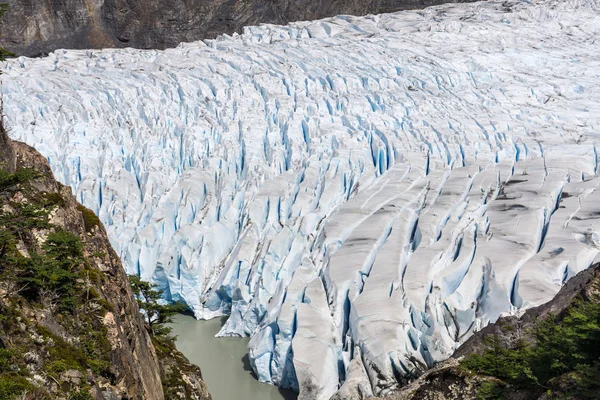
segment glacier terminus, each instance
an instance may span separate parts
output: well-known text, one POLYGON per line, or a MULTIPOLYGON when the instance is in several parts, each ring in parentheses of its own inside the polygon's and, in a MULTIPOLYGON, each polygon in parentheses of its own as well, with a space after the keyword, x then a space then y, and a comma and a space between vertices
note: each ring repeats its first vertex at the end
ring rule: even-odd
POLYGON ((136 273, 166 290, 169 301, 184 301, 200 320, 229 315, 220 336, 250 336, 249 359, 259 380, 299 391, 301 399, 355 399, 390 393, 420 371, 450 356, 470 335, 500 317, 548 302, 568 279, 600 259, 600 159, 600 2, 596 0, 489 1, 362 17, 343 16, 317 21, 247 27, 243 33, 178 46, 164 51, 124 49, 57 51, 42 59, 19 58, 2 63, 6 121, 12 137, 33 146, 48 158, 56 178, 71 186, 78 199, 100 216, 129 273, 136 273))

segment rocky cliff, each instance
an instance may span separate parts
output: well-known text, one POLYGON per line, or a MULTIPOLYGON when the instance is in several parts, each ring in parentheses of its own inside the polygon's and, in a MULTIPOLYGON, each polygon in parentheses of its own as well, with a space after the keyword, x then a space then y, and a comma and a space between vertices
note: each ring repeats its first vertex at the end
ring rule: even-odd
POLYGON ((405 9, 411 9, 448 2, 447 0, 328 0, 324 1, 304 0, 295 1, 281 0, 162 0, 147 2, 136 0, 6 0, 11 6, 1 30, 2 45, 19 55, 31 56, 42 55, 59 48, 85 48, 130 47, 148 49, 174 47, 180 43, 215 37, 220 34, 238 32, 245 26, 266 23, 284 24, 291 21, 309 20, 342 14, 363 15, 390 12, 405 9))
POLYGON ((51 399, 142 399, 146 400, 181 399, 210 399, 198 368, 193 366, 176 350, 162 346, 156 348, 146 329, 119 258, 110 246, 103 226, 92 212, 78 204, 67 187, 56 182, 45 158, 27 145, 10 140, 2 128, 0 134, 0 398, 51 399))

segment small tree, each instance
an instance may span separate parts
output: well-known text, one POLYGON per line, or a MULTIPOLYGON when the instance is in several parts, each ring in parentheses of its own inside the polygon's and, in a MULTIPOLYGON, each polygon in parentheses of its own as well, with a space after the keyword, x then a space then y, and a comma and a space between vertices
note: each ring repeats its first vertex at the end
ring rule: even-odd
POLYGON ((172 341, 171 333, 172 329, 165 325, 173 322, 173 316, 179 313, 183 312, 188 308, 183 304, 179 303, 171 304, 161 304, 160 301, 163 297, 164 291, 158 290, 151 284, 141 280, 137 275, 130 275, 129 280, 133 291, 139 306, 145 316, 145 320, 149 333, 157 339, 172 341))
POLYGON ((71 312, 76 308, 79 289, 78 285, 79 270, 83 262, 83 244, 78 236, 63 230, 57 230, 49 235, 43 247, 45 253, 33 253, 31 258, 17 257, 18 264, 17 271, 21 271, 20 281, 26 285, 22 295, 29 300, 39 301, 45 306, 51 309, 58 307, 60 311, 71 312))

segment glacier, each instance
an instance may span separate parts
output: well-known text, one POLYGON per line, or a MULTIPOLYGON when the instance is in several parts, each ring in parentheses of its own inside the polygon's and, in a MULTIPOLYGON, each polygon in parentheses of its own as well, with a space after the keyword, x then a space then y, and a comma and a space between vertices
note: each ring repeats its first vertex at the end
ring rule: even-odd
POLYGON ((600 129, 600 3, 595 0, 503 1, 440 5, 423 10, 362 17, 345 16, 278 26, 246 27, 243 33, 165 50, 60 50, 42 59, 19 58, 2 64, 5 119, 12 137, 32 145, 47 157, 58 180, 72 187, 78 199, 99 215, 127 270, 161 286, 170 301, 185 301, 199 320, 229 315, 220 335, 250 336, 249 358, 259 380, 299 391, 300 399, 359 398, 388 394, 420 371, 447 357, 475 331, 505 314, 516 314, 552 299, 565 281, 600 259, 599 133, 600 129))

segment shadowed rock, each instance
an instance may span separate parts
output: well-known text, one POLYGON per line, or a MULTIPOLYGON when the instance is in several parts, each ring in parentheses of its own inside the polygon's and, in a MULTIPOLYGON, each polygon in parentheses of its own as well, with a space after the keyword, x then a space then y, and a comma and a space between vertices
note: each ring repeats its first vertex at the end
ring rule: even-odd
POLYGON ((1 30, 1 44, 18 55, 31 56, 43 55, 60 48, 91 48, 130 47, 146 49, 162 49, 175 46, 180 43, 216 37, 220 34, 238 32, 245 26, 263 23, 284 24, 288 22, 315 19, 343 14, 358 15, 384 13, 407 9, 412 9, 449 2, 444 0, 356 0, 342 1, 338 0, 318 1, 305 0, 297 1, 250 0, 244 1, 220 0, 188 0, 143 2, 138 0, 51 0, 41 2, 37 0, 7 0, 10 7, 1 30))

